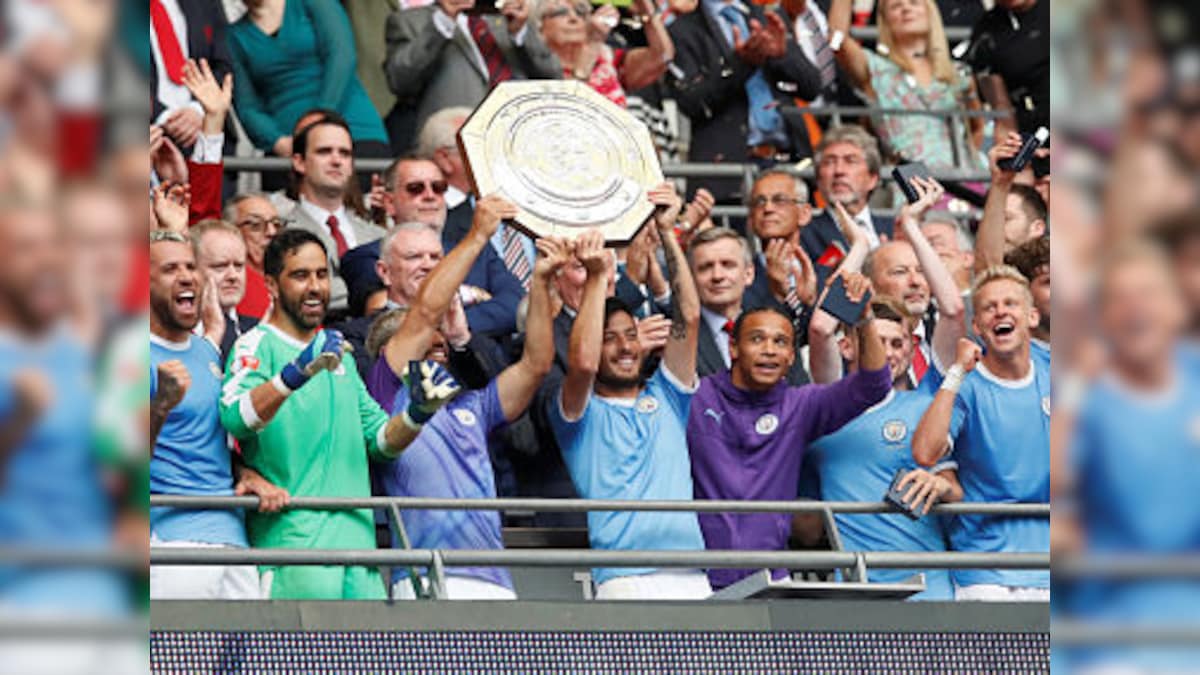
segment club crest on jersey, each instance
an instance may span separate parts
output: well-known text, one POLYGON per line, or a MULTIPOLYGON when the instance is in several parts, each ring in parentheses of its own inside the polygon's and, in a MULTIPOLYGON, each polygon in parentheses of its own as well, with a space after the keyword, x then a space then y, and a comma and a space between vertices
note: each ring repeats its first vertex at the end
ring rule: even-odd
POLYGON ((777 429, 779 422, 778 417, 771 413, 766 413, 758 418, 755 423, 755 429, 758 434, 763 435, 770 435, 777 429))
POLYGON ((1044 414, 1048 416, 1051 414, 1051 402, 1049 396, 1044 396, 1041 401, 1044 414))
POLYGON ((882 428, 882 435, 885 440, 892 443, 896 443, 901 441, 908 435, 908 429, 905 422, 898 419, 886 421, 882 428))
POLYGON ((647 414, 655 412, 659 406, 657 399, 651 396, 646 396, 641 398, 637 401, 636 408, 638 412, 647 414))
POLYGON ((470 410, 461 408, 452 409, 452 413, 460 423, 465 426, 474 426, 477 421, 475 414, 470 410))

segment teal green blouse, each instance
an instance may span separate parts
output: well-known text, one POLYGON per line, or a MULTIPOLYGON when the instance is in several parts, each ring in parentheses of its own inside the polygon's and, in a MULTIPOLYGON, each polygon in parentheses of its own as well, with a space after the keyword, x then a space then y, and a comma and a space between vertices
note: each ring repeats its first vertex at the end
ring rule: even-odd
POLYGON ((234 70, 234 98, 238 117, 252 142, 260 149, 270 152, 278 138, 290 135, 295 122, 306 112, 314 108, 325 108, 337 111, 348 121, 354 141, 373 140, 387 142, 387 137, 382 122, 356 75, 355 38, 344 10, 336 0, 286 0, 281 26, 274 35, 267 35, 246 16, 230 26, 227 34, 234 70))

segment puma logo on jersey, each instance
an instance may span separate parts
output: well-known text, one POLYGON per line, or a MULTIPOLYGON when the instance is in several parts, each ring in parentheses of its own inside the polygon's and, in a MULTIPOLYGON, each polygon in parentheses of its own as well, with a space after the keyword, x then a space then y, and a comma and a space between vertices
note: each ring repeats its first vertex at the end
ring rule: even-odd
POLYGON ((705 408, 704 415, 711 417, 719 424, 721 424, 723 415, 725 413, 720 413, 716 411, 711 408, 705 408))

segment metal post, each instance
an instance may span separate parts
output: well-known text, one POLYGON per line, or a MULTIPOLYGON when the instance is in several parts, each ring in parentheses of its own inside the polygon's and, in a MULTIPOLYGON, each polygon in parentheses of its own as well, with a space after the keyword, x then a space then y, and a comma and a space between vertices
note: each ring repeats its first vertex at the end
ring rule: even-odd
MULTIPOLYGON (((395 502, 389 505, 388 511, 389 517, 389 522, 393 525, 401 548, 407 550, 411 549, 411 545, 401 515, 399 508, 395 502)), ((409 566, 408 568, 410 581, 416 598, 421 599, 427 596, 421 587, 420 576, 415 567, 409 566)), ((388 588, 389 598, 392 592, 392 583, 387 584, 388 588)))
POLYGON ((429 581, 431 592, 431 596, 435 599, 446 599, 447 596, 445 584, 445 572, 442 552, 438 550, 434 550, 432 564, 430 568, 431 575, 429 581))

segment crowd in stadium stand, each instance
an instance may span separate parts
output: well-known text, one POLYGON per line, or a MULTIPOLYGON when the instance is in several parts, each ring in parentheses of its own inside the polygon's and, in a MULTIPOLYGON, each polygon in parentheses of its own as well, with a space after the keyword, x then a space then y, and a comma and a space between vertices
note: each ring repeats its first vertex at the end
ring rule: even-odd
MULTIPOLYGON (((883 0, 864 14, 862 1, 635 0, 625 7, 574 0, 465 0, 410 1, 250 0, 239 17, 216 0, 149 0, 154 100, 149 266, 152 455, 151 494, 259 496, 261 506, 250 511, 150 509, 152 546, 366 549, 377 546, 372 512, 288 509, 290 498, 390 496, 881 501, 894 479, 914 515, 837 515, 836 524, 847 551, 1047 552, 1049 519, 929 513, 934 504, 953 502, 1047 503, 1050 496, 1049 174, 1045 148, 1019 173, 1003 167, 1048 119, 1048 0, 957 1, 883 0), (689 161, 754 165, 754 180, 696 178, 646 187, 655 213, 627 246, 607 249, 598 230, 567 239, 532 237, 511 223, 518 208, 500 195, 475 195, 454 134, 497 82, 536 79, 579 79, 658 130, 684 125, 689 161), (286 177, 265 175, 254 191, 221 165, 235 145, 235 116, 252 146, 291 162, 286 177), (891 166, 917 160, 943 179, 914 178, 915 200, 904 200, 887 174, 891 166), (355 171, 356 159, 391 158, 382 175, 355 171), (904 113, 985 109, 1011 113, 1000 117, 904 113), (716 207, 741 203, 746 217, 725 217, 716 207), (830 106, 859 106, 836 119, 822 111, 830 106), (850 35, 865 25, 876 25, 878 39, 850 35), (952 48, 947 28, 971 33, 952 48), (829 310, 841 294, 851 310, 829 310)), ((594 512, 538 515, 522 524, 587 528, 591 548, 664 550, 821 548, 829 545, 820 519, 784 514, 594 512)), ((161 566, 151 570, 153 598, 412 598, 428 592, 425 571, 396 568, 387 586, 373 567, 161 566)), ((753 570, 594 569, 595 598, 701 599, 742 579, 753 570)), ((925 570, 924 600, 1049 600, 1048 570, 925 570)), ((506 518, 494 511, 404 511, 408 546, 425 549, 501 549, 506 518)), ((449 568, 446 592, 452 599, 515 599, 513 579, 503 567, 449 568)), ((870 581, 901 582, 909 571, 870 570, 870 581)))

